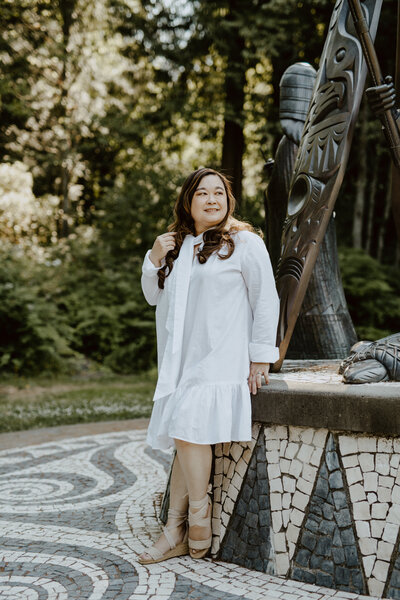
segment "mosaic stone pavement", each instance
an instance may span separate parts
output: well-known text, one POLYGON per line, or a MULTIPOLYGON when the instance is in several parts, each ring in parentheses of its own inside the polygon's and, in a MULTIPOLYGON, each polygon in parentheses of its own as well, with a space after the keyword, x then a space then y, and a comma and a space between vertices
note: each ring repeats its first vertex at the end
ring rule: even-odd
MULTIPOLYGON (((0 452, 0 600, 167 600, 234 600, 238 598, 257 600, 339 600, 365 598, 359 595, 279 578, 232 564, 210 559, 195 561, 185 556, 156 565, 140 566, 136 556, 158 536, 161 524, 157 520, 172 454, 150 450, 145 443, 145 431, 136 430, 74 438, 0 452)), ((265 536, 265 552, 270 544, 265 533, 254 531, 254 535, 265 536)), ((246 518, 239 514, 238 519, 246 518)))

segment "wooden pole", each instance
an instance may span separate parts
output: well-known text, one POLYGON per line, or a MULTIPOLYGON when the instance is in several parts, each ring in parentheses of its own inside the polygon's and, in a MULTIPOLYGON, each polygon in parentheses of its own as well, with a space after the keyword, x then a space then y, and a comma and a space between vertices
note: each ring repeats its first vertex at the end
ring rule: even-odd
MULTIPOLYGON (((391 176, 391 198, 392 210, 396 228, 398 241, 400 245, 400 171, 392 161, 391 176)), ((397 24, 396 60, 395 75, 395 84, 396 94, 400 95, 400 2, 398 3, 397 24)))

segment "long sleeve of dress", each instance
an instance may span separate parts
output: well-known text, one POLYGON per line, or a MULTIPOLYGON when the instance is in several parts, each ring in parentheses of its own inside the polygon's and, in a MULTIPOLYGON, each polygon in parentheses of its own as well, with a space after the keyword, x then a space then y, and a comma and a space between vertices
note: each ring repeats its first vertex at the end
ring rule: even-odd
POLYGON ((158 278, 157 274, 159 269, 165 264, 165 260, 163 258, 161 262, 161 267, 156 267, 152 262, 149 257, 151 250, 148 250, 145 256, 142 267, 142 271, 141 282, 142 290, 146 300, 151 306, 156 306, 161 290, 158 286, 158 278))
POLYGON ((242 274, 247 287, 249 300, 253 314, 253 321, 251 337, 249 345, 249 355, 252 362, 272 363, 279 359, 279 350, 276 346, 276 339, 279 316, 279 299, 276 289, 274 277, 268 252, 263 241, 258 235, 251 233, 245 237, 245 247, 243 248, 241 264, 242 274))

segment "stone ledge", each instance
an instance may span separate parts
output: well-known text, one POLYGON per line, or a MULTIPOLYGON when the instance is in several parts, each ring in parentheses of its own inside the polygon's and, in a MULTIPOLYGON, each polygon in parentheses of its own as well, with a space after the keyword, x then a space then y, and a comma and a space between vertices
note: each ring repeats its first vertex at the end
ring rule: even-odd
POLYGON ((341 376, 336 373, 340 361, 286 361, 281 373, 271 373, 269 385, 261 388, 256 396, 252 397, 253 421, 265 423, 323 428, 338 431, 359 432, 388 435, 400 435, 400 383, 388 382, 373 384, 350 385, 341 382, 341 376))

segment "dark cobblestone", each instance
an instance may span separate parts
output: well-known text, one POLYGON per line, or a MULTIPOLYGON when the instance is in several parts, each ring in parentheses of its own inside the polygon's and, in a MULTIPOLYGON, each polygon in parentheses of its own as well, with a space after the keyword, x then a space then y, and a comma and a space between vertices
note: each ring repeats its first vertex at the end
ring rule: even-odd
POLYGON ((247 473, 235 506, 233 516, 228 525, 227 532, 222 542, 218 558, 235 563, 244 567, 266 572, 269 565, 269 559, 271 547, 270 536, 271 519, 270 512, 266 457, 264 434, 262 428, 252 455, 247 473), (257 473, 257 478, 253 478, 252 473, 257 473))
POLYGON ((339 463, 334 437, 330 434, 327 444, 326 452, 318 474, 314 493, 309 504, 309 511, 304 529, 300 535, 298 549, 293 562, 292 577, 301 581, 310 582, 327 587, 334 587, 351 592, 366 593, 366 587, 364 582, 351 523, 351 517, 344 488, 343 477, 337 467, 339 463), (305 569, 308 565, 308 556, 305 552, 312 552, 309 562, 309 568, 305 569), (310 573, 314 574, 314 578, 311 582, 310 573), (315 526, 319 520, 318 530, 315 526))

